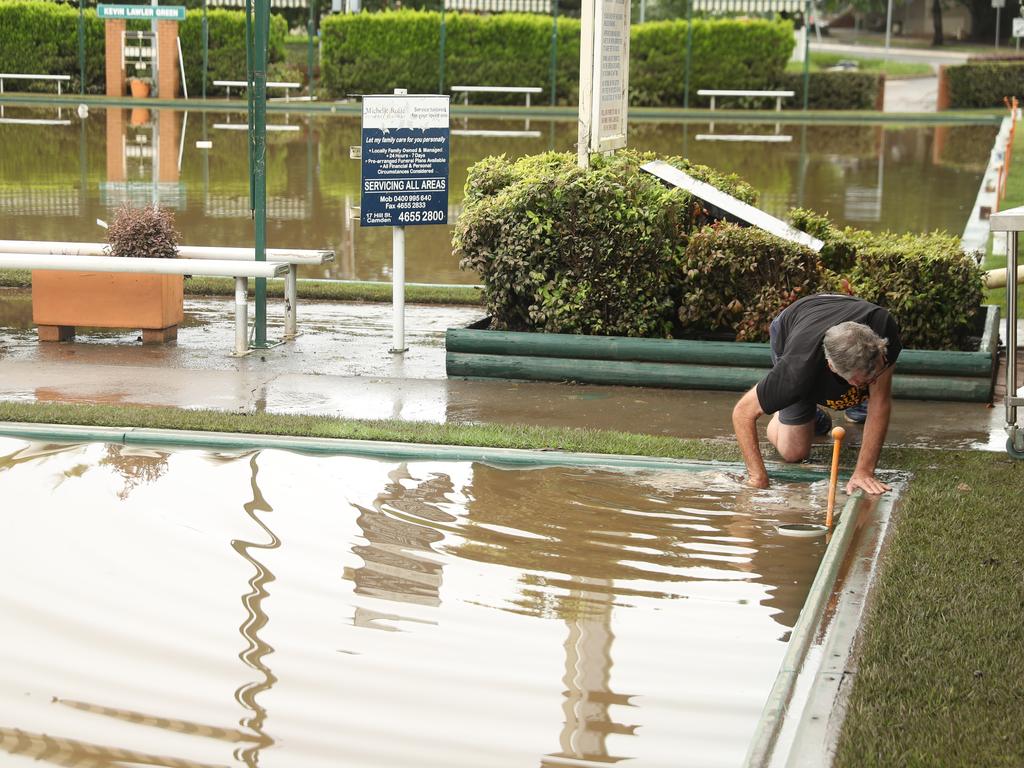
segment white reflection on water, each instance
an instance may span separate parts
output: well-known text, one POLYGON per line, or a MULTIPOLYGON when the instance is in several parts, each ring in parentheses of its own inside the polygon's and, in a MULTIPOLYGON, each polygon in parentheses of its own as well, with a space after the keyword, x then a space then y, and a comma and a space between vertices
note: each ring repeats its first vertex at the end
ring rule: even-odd
POLYGON ((0 638, 0 744, 12 764, 35 764, 33 756, 49 748, 52 764, 74 764, 94 744, 102 760, 167 764, 298 766, 343 765, 516 766, 582 759, 606 763, 630 757, 635 765, 734 765, 741 759, 821 553, 822 541, 782 540, 773 523, 803 521, 821 504, 822 484, 751 491, 721 473, 612 471, 559 468, 507 470, 469 462, 393 462, 347 457, 312 457, 274 451, 227 454, 141 450, 111 445, 47 446, 0 439, 0 564, 0 610, 6 618, 0 638))

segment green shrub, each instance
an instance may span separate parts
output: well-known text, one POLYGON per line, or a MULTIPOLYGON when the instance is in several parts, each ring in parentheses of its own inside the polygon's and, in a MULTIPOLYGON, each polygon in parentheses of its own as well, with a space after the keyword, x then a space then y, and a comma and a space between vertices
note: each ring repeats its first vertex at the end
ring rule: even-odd
MULTIPOLYGON (((697 103, 697 89, 740 89, 765 88, 782 76, 794 45, 791 23, 778 21, 723 19, 696 19, 693 23, 691 56, 690 103, 697 103)), ((631 104, 641 106, 678 106, 684 103, 687 24, 682 20, 645 23, 631 28, 629 85, 631 104)))
MULTIPOLYGON (((323 85, 332 98, 351 93, 388 92, 398 86, 414 92, 436 92, 439 81, 440 13, 404 10, 393 12, 336 15, 323 20, 323 85)), ((549 16, 522 14, 478 15, 446 13, 445 84, 528 85, 544 87, 545 93, 538 101, 549 101, 552 22, 549 16)), ((727 88, 766 87, 783 72, 794 42, 789 22, 726 19, 694 21, 691 96, 700 87, 727 88)), ((633 105, 682 105, 686 35, 685 21, 665 21, 631 27, 630 56, 630 100, 633 105)), ((580 21, 559 17, 555 98, 560 104, 577 104, 580 21)), ((502 103, 521 103, 521 97, 499 94, 488 98, 502 103)))
POLYGON ((824 245, 818 255, 819 260, 823 268, 840 276, 845 276, 852 268, 856 259, 856 239, 850 230, 838 230, 828 217, 807 209, 796 208, 789 211, 787 218, 791 225, 823 241, 824 245))
MULTIPOLYGON (((223 93, 223 89, 212 85, 213 80, 246 80, 245 15, 243 11, 216 9, 208 9, 207 14, 209 34, 208 47, 207 95, 223 93)), ((190 95, 195 96, 202 92, 202 11, 189 9, 186 13, 186 20, 179 25, 179 34, 190 95)), ((272 14, 270 20, 270 32, 268 44, 268 63, 283 61, 285 54, 284 39, 287 31, 286 24, 282 17, 272 14)))
POLYGON ((770 321, 784 308, 799 298, 818 292, 822 286, 822 277, 817 255, 807 247, 784 240, 757 228, 719 222, 703 228, 691 236, 680 266, 683 286, 678 316, 683 332, 729 331, 734 333, 737 341, 767 341, 770 321))
POLYGON ((930 349, 960 349, 972 328, 972 322, 982 300, 981 270, 974 255, 962 252, 959 237, 937 232, 921 235, 878 233, 863 238, 857 249, 857 260, 851 275, 855 295, 887 308, 900 324, 903 346, 930 349))
MULTIPOLYGON (((867 72, 845 71, 820 71, 808 73, 808 108, 822 110, 872 110, 876 108, 879 91, 885 79, 883 74, 867 72)), ((776 82, 777 87, 795 91, 792 106, 803 107, 803 73, 784 73, 776 82)))
POLYGON ((945 67, 950 96, 950 108, 979 108, 1002 107, 1004 98, 1013 96, 1024 97, 1024 62, 977 62, 945 67))
MULTIPOLYGON (((672 331, 673 290, 678 280, 677 265, 700 207, 687 194, 638 169, 654 155, 623 152, 610 156, 595 156, 591 169, 580 169, 571 153, 549 153, 511 161, 491 157, 471 167, 466 187, 464 209, 456 223, 453 244, 462 268, 476 270, 482 279, 486 304, 497 329, 610 335, 664 337, 672 331)), ((678 158, 668 161, 711 183, 728 178, 678 158)), ((753 203, 754 191, 738 181, 726 190, 753 203)))
MULTIPOLYGON (((34 74, 68 74, 73 79, 61 89, 74 93, 79 90, 78 25, 78 11, 75 6, 27 0, 0 0, 0 72, 34 74)), ((104 22, 97 18, 95 10, 89 9, 83 13, 86 51, 86 90, 91 93, 102 92, 104 88, 104 22)), ((4 88, 48 92, 55 92, 54 82, 19 82, 8 80, 4 88)))

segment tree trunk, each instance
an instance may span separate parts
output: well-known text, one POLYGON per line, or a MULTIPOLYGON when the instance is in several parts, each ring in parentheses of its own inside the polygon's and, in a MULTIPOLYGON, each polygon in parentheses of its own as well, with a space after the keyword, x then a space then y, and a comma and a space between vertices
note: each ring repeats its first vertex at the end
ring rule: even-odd
POLYGON ((942 18, 942 9, 941 0, 933 0, 932 5, 933 27, 933 35, 932 46, 943 46, 944 40, 942 18))

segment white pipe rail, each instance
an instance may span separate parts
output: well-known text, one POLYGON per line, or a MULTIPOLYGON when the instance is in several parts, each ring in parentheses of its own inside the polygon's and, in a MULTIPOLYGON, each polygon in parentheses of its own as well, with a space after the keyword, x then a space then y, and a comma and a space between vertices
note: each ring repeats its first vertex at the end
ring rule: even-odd
POLYGON ((289 274, 290 265, 283 262, 259 262, 243 260, 132 258, 104 256, 0 252, 0 268, 13 269, 154 274, 225 276, 235 278, 235 355, 240 356, 248 353, 248 276, 270 278, 289 274))
MULTIPOLYGON (((285 338, 294 338, 297 334, 297 267, 301 265, 321 265, 334 260, 336 254, 331 250, 279 248, 267 248, 266 252, 267 260, 288 263, 289 269, 285 281, 285 338)), ((54 255, 106 256, 107 244, 95 242, 0 240, 0 253, 14 253, 54 255)), ((210 246, 184 246, 177 246, 179 258, 250 261, 255 260, 255 249, 246 247, 210 246)), ((195 272, 186 272, 183 274, 203 274, 195 272)))

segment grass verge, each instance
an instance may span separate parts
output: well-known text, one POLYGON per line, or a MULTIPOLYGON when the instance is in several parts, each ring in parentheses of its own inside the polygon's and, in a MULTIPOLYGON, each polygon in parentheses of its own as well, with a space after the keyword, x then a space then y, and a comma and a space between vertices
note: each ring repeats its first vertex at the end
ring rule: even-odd
MULTIPOLYGON (((896 61, 876 58, 863 58, 855 54, 841 54, 818 52, 811 51, 809 71, 820 71, 836 66, 839 62, 845 60, 856 61, 858 65, 858 70, 864 72, 883 73, 888 78, 926 77, 935 75, 935 69, 929 63, 896 61)), ((792 61, 787 63, 786 71, 799 73, 803 71, 803 63, 792 61)))
MULTIPOLYGON (((297 284, 298 297, 302 299, 349 302, 390 302, 392 298, 392 286, 388 283, 327 280, 310 280, 298 279, 297 284)), ((482 289, 472 286, 438 285, 406 285, 405 298, 408 303, 460 305, 483 305, 482 289)), ((190 277, 185 282, 185 293, 191 295, 216 296, 234 296, 234 280, 230 278, 206 277, 190 277)), ((29 288, 32 284, 29 270, 0 270, 0 287, 29 288)), ((283 297, 284 279, 267 279, 267 295, 271 297, 283 297)))
MULTIPOLYGON (((888 449, 883 456, 885 467, 912 471, 913 478, 897 512, 895 529, 883 560, 881 578, 869 612, 860 659, 835 765, 839 768, 870 766, 1018 766, 1024 764, 1024 742, 1018 729, 1024 713, 1020 682, 1024 677, 1024 621, 1024 532, 1017 515, 1024 478, 1024 464, 997 453, 888 449)), ((354 421, 325 417, 90 405, 0 402, 0 421, 188 429, 240 433, 399 441, 419 443, 575 451, 736 462, 741 456, 733 444, 598 430, 500 425, 431 424, 396 421, 354 421)))
POLYGON ((914 472, 908 494, 901 505, 867 622, 854 685, 834 767, 839 768, 882 766, 1024 766, 1024 742, 1019 725, 1024 714, 1024 653, 1024 531, 1019 518, 1021 490, 1024 485, 1024 463, 996 453, 940 452, 905 449, 885 452, 886 462, 914 472))
MULTIPOLYGON (((1005 184, 1005 195, 999 206, 1000 211, 1024 205, 1024 125, 1019 125, 1014 137, 1013 147, 1005 184)), ((998 304, 1005 317, 1006 303, 1006 288, 998 288, 985 290, 985 303, 998 304)), ((985 270, 1007 267, 1006 256, 993 256, 991 246, 991 238, 989 238, 989 247, 982 265, 985 270)), ((1018 287, 1017 318, 1024 318, 1024 285, 1018 287)))

